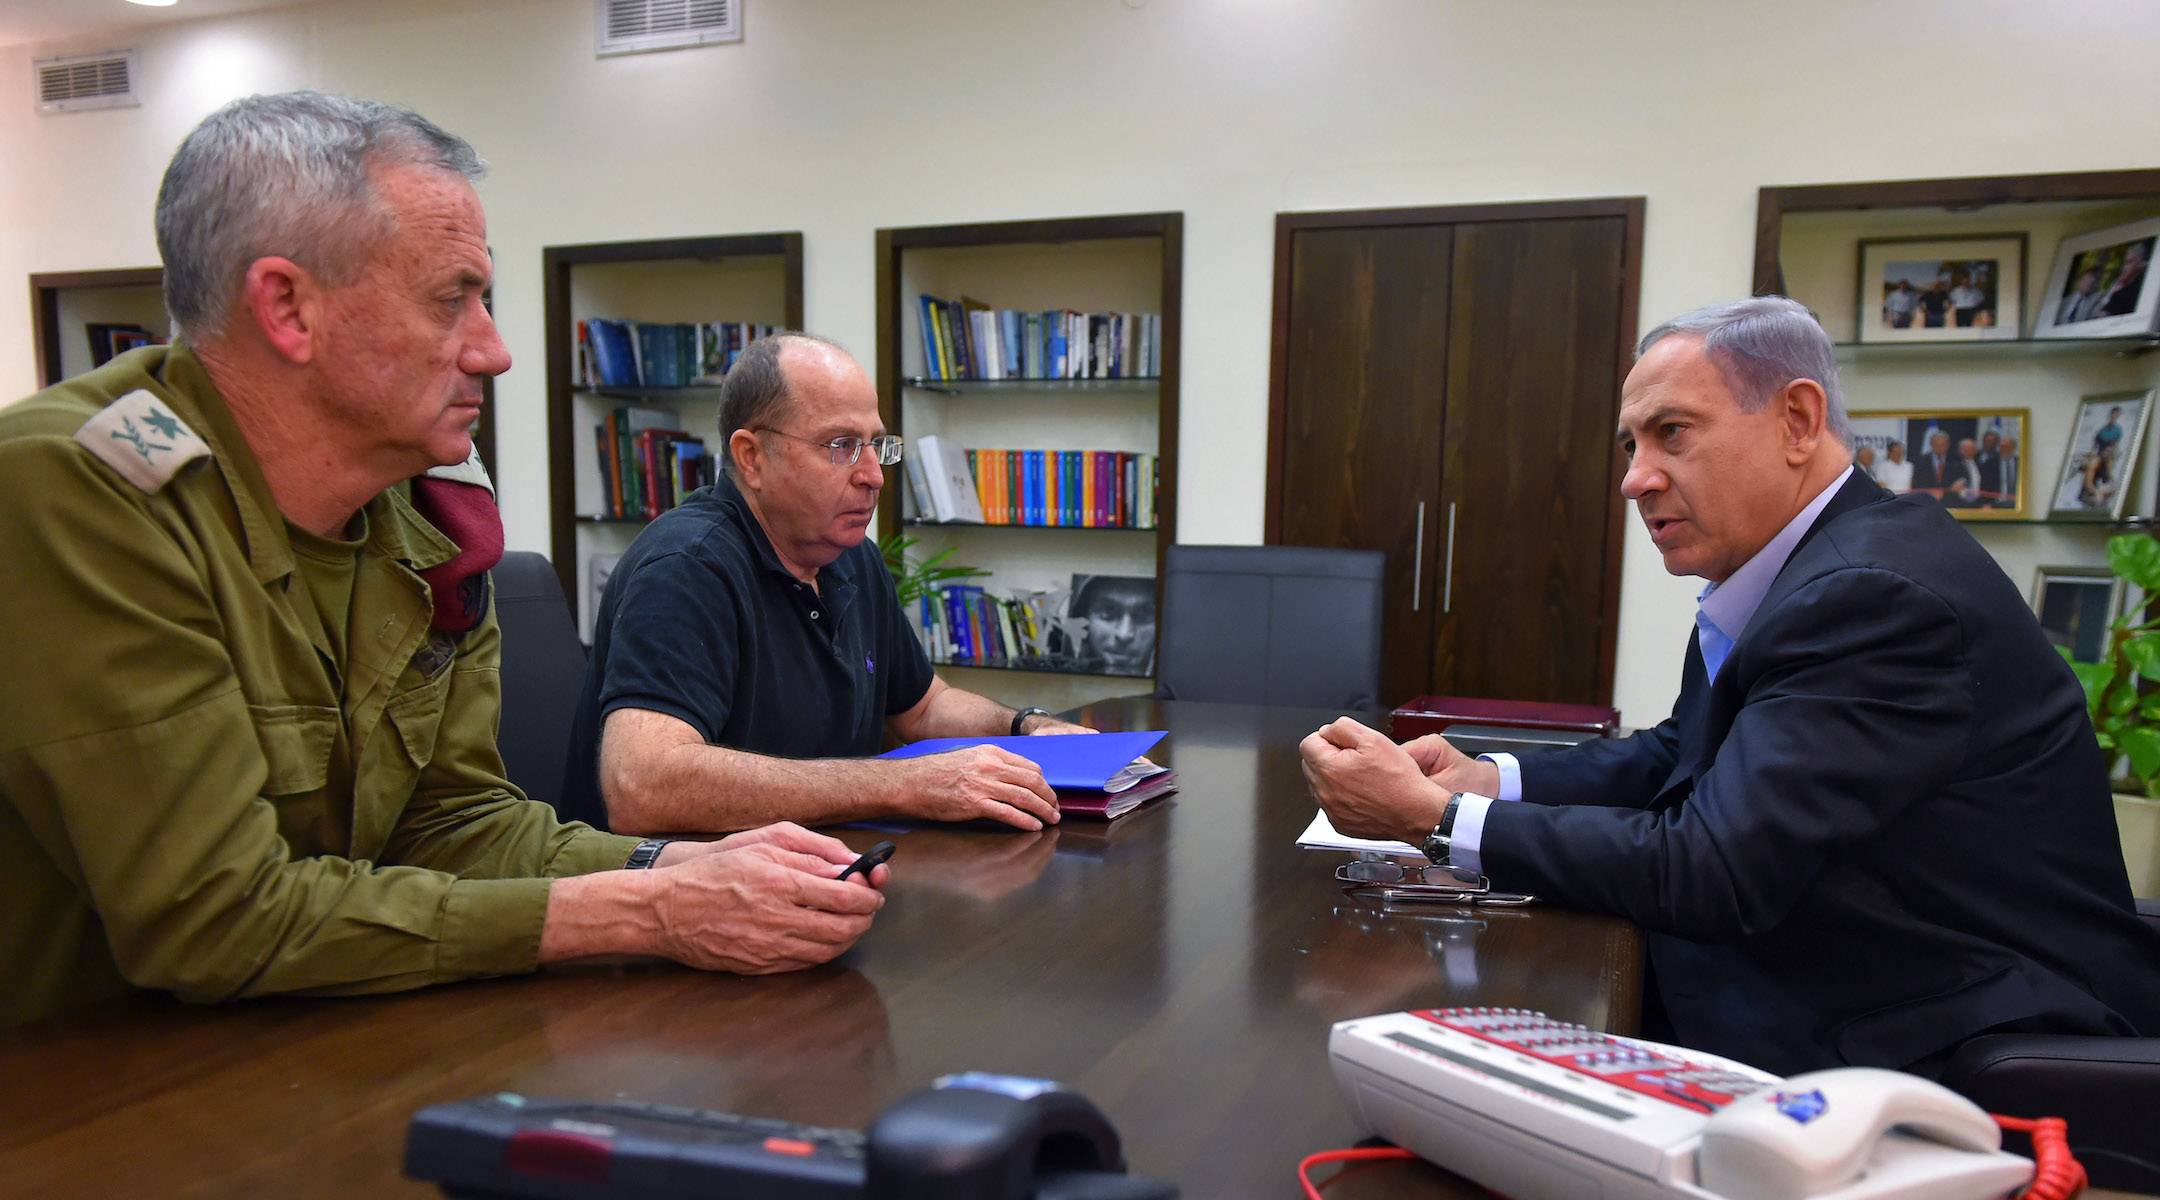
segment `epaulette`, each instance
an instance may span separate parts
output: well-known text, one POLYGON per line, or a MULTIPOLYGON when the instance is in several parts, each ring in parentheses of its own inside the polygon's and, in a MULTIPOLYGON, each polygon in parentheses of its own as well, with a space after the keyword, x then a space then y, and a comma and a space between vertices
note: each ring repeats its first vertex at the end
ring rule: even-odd
POLYGON ((184 465, 212 454, 206 442, 172 412, 171 407, 148 390, 136 389, 115 400, 78 429, 74 439, 146 494, 158 492, 184 465))

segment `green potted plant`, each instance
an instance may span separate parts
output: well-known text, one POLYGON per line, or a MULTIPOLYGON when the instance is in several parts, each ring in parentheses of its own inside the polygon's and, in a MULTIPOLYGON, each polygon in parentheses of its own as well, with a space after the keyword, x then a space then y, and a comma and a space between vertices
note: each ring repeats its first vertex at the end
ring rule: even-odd
MULTIPOLYGON (((2096 663, 2076 662, 2066 647, 2058 647, 2082 685, 2099 745, 2107 756, 2123 850, 2136 896, 2160 896, 2160 693, 2144 686, 2148 681, 2160 683, 2160 621, 2143 602, 2117 618, 2111 625, 2102 659, 2096 663)), ((2160 596, 2160 542, 2143 533, 2111 537, 2106 549, 2112 574, 2143 591, 2145 600, 2160 596)))
POLYGON ((940 585, 953 580, 990 574, 985 571, 971 567, 947 564, 954 547, 948 547, 919 561, 912 559, 906 552, 920 540, 895 533, 878 539, 878 545, 888 570, 894 580, 899 601, 904 606, 909 605, 940 585))

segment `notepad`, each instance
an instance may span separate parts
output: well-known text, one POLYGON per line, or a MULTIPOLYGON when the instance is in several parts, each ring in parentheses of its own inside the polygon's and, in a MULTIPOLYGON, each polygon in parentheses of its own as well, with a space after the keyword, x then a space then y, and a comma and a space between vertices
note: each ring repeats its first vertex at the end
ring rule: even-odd
POLYGON ((1036 764, 1058 796, 1061 814, 1107 820, 1116 818, 1157 797, 1176 790, 1176 775, 1167 768, 1144 760, 1143 755, 1165 736, 1166 730, 1058 735, 927 739, 889 752, 879 757, 896 759, 913 758, 981 745, 999 746, 1036 764))
POLYGON ((1388 855, 1423 858, 1423 852, 1402 841, 1365 839, 1350 837, 1335 830, 1324 811, 1319 811, 1298 839, 1298 845, 1304 848, 1336 850, 1358 852, 1376 852, 1388 855))

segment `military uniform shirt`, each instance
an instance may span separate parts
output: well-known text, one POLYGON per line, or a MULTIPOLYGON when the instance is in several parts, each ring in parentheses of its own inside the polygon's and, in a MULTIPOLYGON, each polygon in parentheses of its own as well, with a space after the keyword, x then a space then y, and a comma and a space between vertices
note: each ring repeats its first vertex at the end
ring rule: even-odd
POLYGON ((492 614, 461 638, 432 631, 429 590, 416 571, 450 559, 457 548, 412 509, 404 484, 371 500, 351 580, 344 646, 327 636, 260 468, 208 376, 186 346, 144 348, 0 411, 0 556, 12 578, 0 594, 0 624, 14 644, 0 684, 0 1025, 137 984, 204 1001, 255 994, 385 991, 535 966, 551 877, 621 866, 636 842, 558 821, 507 783, 496 747, 499 634, 492 614))

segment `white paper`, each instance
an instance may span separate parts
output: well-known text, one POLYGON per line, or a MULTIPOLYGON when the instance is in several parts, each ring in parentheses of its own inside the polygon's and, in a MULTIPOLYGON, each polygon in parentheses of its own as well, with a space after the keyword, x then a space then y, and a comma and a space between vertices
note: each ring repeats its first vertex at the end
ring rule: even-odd
POLYGON ((1371 851, 1385 854, 1423 858, 1422 851, 1404 842, 1353 838, 1338 833, 1329 821, 1324 811, 1319 811, 1297 841, 1300 847, 1358 852, 1371 851))

